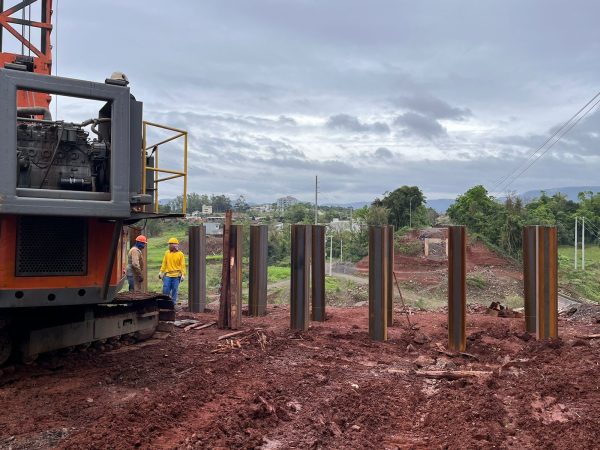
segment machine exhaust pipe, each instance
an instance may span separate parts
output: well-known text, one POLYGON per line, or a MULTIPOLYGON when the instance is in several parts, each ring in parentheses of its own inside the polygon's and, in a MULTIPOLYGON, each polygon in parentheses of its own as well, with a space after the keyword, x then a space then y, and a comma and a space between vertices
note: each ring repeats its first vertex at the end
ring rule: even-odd
POLYGON ((50 111, 48 108, 40 107, 17 107, 17 116, 21 116, 42 115, 44 120, 52 121, 52 116, 50 111))

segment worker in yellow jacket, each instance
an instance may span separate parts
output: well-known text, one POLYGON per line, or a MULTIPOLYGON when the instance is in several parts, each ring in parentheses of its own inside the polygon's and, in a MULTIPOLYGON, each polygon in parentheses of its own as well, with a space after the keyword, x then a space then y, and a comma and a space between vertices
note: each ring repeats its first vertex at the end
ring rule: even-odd
POLYGON ((185 279, 186 273, 185 256, 179 249, 179 242, 174 236, 168 240, 169 247, 164 255, 158 278, 163 280, 163 295, 169 295, 175 304, 177 303, 178 290, 180 282, 185 279))

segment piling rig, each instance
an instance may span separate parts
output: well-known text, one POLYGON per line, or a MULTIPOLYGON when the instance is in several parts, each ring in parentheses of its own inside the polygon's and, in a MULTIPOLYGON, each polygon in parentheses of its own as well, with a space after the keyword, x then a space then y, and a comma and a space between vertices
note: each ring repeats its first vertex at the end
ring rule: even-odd
POLYGON ((27 362, 44 352, 124 336, 149 337, 157 327, 160 307, 171 307, 171 303, 158 296, 140 294, 125 296, 117 295, 123 286, 128 244, 128 226, 144 220, 164 217, 155 212, 155 172, 152 156, 148 156, 142 142, 142 103, 131 95, 126 76, 116 72, 102 83, 51 76, 51 0, 26 0, 6 9, 0 0, 0 31, 14 35, 30 55, 0 52, 0 131, 2 164, 0 168, 0 366, 17 353, 27 362), (96 117, 70 122, 53 119, 50 109, 51 94, 98 101, 101 105, 96 117), (38 47, 12 27, 16 25, 39 29, 40 43, 38 47), (13 17, 33 5, 41 8, 40 20, 13 17))

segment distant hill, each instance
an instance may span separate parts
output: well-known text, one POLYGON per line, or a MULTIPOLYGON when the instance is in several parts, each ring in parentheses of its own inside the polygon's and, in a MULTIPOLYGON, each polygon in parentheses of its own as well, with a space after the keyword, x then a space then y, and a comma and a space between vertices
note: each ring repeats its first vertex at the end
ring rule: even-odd
MULTIPOLYGON (((426 201, 426 206, 433 208, 436 212, 440 213, 444 213, 451 204, 454 203, 455 199, 434 199, 426 201)), ((329 203, 322 205, 327 206, 349 208, 357 209, 361 208, 365 206, 370 206, 372 202, 364 201, 360 202, 344 203, 339 204, 329 203)))
POLYGON ((345 203, 326 203, 321 206, 335 207, 348 208, 359 209, 365 206, 370 206, 371 202, 363 201, 357 201, 359 202, 345 203))
MULTIPOLYGON (((569 200, 578 201, 578 194, 581 192, 587 192, 600 193, 600 186, 569 186, 571 187, 550 188, 541 190, 533 190, 527 191, 518 195, 523 201, 528 202, 540 197, 544 191, 549 197, 559 193, 566 195, 569 200)), ((427 199, 427 206, 432 208, 439 213, 445 213, 449 206, 455 202, 455 199, 427 199)), ((502 202, 507 198, 501 197, 497 200, 502 202)))
POLYGON ((426 204, 426 206, 431 208, 435 210, 436 212, 441 213, 445 213, 449 206, 455 202, 455 199, 427 199, 426 204))
MULTIPOLYGON (((569 187, 551 188, 540 190, 531 190, 518 195, 526 202, 530 201, 541 196, 543 190, 547 195, 551 196, 559 192, 567 196, 567 198, 573 201, 578 201, 577 195, 581 192, 586 192, 590 191, 594 193, 600 193, 600 186, 573 186, 569 187)), ((449 206, 455 202, 456 198, 442 198, 438 199, 428 199, 425 206, 432 208, 437 212, 442 214, 446 212, 449 206)), ((323 206, 337 207, 359 209, 365 206, 370 206, 371 201, 358 201, 347 203, 324 203, 323 206)), ((162 199, 158 201, 162 205, 167 204, 174 199, 162 199)), ((505 197, 499 197, 498 201, 504 202, 505 197)), ((249 203, 252 205, 255 203, 249 203)))
POLYGON ((530 201, 541 196, 542 191, 546 193, 547 195, 552 196, 558 193, 566 195, 568 199, 574 201, 578 201, 578 197, 577 197, 580 192, 586 192, 590 191, 594 193, 600 192, 600 186, 576 186, 574 187, 570 187, 552 188, 541 190, 534 190, 528 191, 519 195, 525 202, 530 201))

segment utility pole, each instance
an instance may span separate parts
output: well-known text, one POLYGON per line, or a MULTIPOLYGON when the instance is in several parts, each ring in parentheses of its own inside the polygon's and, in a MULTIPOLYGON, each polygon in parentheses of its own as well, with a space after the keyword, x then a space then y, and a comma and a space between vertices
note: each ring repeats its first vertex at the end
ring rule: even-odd
POLYGON ((582 270, 585 270, 585 217, 582 217, 582 224, 581 241, 581 245, 582 261, 581 266, 582 270))
POLYGON ((318 223, 318 176, 315 176, 315 225, 319 224, 318 223))
POLYGON ((353 207, 350 207, 350 231, 353 232, 353 207))
POLYGON ((578 219, 579 218, 575 217, 575 223, 574 244, 574 269, 577 270, 578 266, 578 219))
POLYGON ((333 232, 330 236, 330 249, 329 268, 329 276, 332 276, 332 257, 333 239, 333 232))
POLYGON ((409 228, 412 229, 412 197, 410 197, 409 200, 409 228))
POLYGON ((343 263, 343 239, 341 235, 340 236, 340 263, 343 263))

